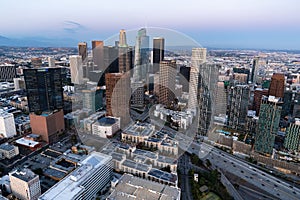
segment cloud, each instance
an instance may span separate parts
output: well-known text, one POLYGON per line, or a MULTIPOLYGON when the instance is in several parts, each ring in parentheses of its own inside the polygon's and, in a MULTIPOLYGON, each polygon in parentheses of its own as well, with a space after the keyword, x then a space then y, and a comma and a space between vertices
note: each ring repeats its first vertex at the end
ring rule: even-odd
POLYGON ((63 30, 68 33, 75 34, 73 33, 78 33, 79 31, 86 30, 86 27, 81 24, 77 22, 71 21, 64 21, 63 26, 63 30))

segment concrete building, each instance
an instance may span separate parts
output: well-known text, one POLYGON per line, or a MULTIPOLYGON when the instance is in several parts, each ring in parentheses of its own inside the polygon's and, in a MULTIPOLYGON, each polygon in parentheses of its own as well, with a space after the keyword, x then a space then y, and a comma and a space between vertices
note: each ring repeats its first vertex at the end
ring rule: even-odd
POLYGON ((105 199, 110 200, 133 199, 156 200, 166 199, 179 200, 180 198, 180 189, 179 189, 175 187, 165 185, 151 181, 136 177, 132 175, 128 174, 124 174, 118 181, 118 182, 115 188, 113 188, 113 192, 105 199))
POLYGON ((130 142, 137 143, 143 142, 153 135, 155 128, 153 125, 146 123, 138 123, 138 122, 129 126, 123 131, 121 135, 121 139, 124 141, 130 142))
POLYGON ((291 151, 295 151, 299 152, 300 150, 300 125, 298 124, 292 123, 294 124, 290 124, 286 131, 286 136, 284 142, 284 146, 287 150, 291 151))
POLYGON ((11 159, 12 158, 19 154, 19 149, 18 147, 7 143, 4 143, 0 145, 0 159, 3 158, 11 159))
POLYGON ((104 42, 102 41, 92 41, 92 53, 93 61, 96 66, 96 70, 103 70, 101 71, 105 70, 104 65, 104 42))
POLYGON ((165 60, 160 62, 160 66, 159 73, 160 71, 159 78, 159 92, 158 94, 159 98, 159 102, 164 105, 169 106, 173 103, 176 97, 175 94, 175 89, 177 70, 176 61, 174 60, 165 60))
POLYGON ((83 63, 84 62, 87 60, 88 54, 87 43, 85 42, 81 42, 79 43, 78 44, 78 54, 81 58, 83 63))
POLYGON ((279 128, 279 123, 281 111, 281 105, 282 103, 280 99, 273 96, 263 96, 262 103, 260 107, 260 112, 259 116, 257 132, 255 136, 254 150, 257 152, 264 154, 271 155, 273 151, 274 142, 275 140, 275 136, 278 132, 279 128))
POLYGON ((105 155, 101 153, 96 152, 92 152, 88 157, 81 161, 79 167, 72 172, 39 197, 39 200, 55 200, 59 199, 68 200, 93 199, 99 191, 105 189, 110 183, 112 179, 112 165, 111 156, 105 155))
POLYGON ((0 110, 0 137, 4 137, 7 138, 12 137, 16 135, 16 129, 15 125, 14 116, 12 113, 8 113, 2 110, 0 110))
POLYGON ((26 168, 25 168, 21 170, 16 170, 9 173, 10 183, 11 188, 13 195, 14 195, 18 198, 24 200, 37 200, 40 195, 41 195, 41 189, 40 185, 39 176, 34 173, 30 170, 26 168))
POLYGON ((270 85, 269 90, 269 96, 273 96, 283 98, 284 96, 285 82, 285 78, 284 74, 274 73, 272 76, 270 85))
POLYGON ((103 107, 103 90, 101 90, 96 88, 93 88, 84 90, 81 91, 82 95, 83 107, 84 108, 92 110, 92 112, 96 112, 98 110, 103 107))
POLYGON ((55 67, 55 59, 52 57, 48 57, 48 66, 51 67, 55 67))
POLYGON ((120 130, 120 121, 118 118, 108 117, 105 117, 101 118, 94 123, 92 125, 92 134, 97 135, 104 138, 108 138, 113 137, 116 132, 120 130))
POLYGON ((267 96, 268 94, 268 90, 266 89, 256 88, 254 92, 253 107, 253 108, 256 112, 257 117, 259 115, 260 107, 262 99, 263 96, 267 96))
POLYGON ((83 76, 83 69, 82 58, 81 56, 73 55, 69 57, 70 63, 71 78, 71 82, 75 84, 82 84, 84 83, 83 76))
POLYGON ((248 105, 250 94, 250 89, 248 85, 238 85, 231 87, 231 88, 229 92, 229 97, 228 122, 228 126, 233 129, 240 130, 242 131, 245 130, 246 121, 248 110, 248 105))
POLYGON ((217 84, 216 92, 215 96, 215 100, 214 104, 215 108, 215 116, 224 115, 226 115, 228 97, 228 93, 226 89, 225 88, 224 82, 220 82, 220 80, 217 84))
POLYGON ((198 94, 197 96, 198 89, 199 77, 200 69, 200 65, 206 62, 206 54, 207 50, 204 48, 193 48, 192 50, 191 65, 190 74, 189 91, 189 95, 188 108, 195 111, 198 106, 198 94))
POLYGON ((42 139, 48 143, 53 143, 58 141, 59 140, 59 136, 63 133, 65 129, 64 116, 63 110, 58 110, 60 111, 52 112, 45 112, 40 115, 37 115, 33 113, 30 114, 30 126, 31 124, 32 133, 36 134, 41 135, 42 139))

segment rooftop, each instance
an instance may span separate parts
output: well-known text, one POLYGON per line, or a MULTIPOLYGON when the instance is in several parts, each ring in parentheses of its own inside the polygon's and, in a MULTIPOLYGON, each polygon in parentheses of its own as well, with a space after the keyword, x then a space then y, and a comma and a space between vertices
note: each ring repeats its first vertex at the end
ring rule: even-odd
POLYGON ((105 164, 111 160, 111 156, 108 156, 98 152, 92 152, 89 156, 80 163, 80 167, 79 167, 47 191, 41 196, 38 199, 45 200, 63 199, 66 200, 71 199, 77 194, 85 188, 82 185, 86 179, 91 174, 101 166, 105 164))
POLYGON ((0 147, 1 150, 9 151, 14 150, 14 146, 8 143, 3 143, 5 144, 1 144, 0 147))
POLYGON ((145 136, 143 137, 147 136, 149 137, 153 134, 154 130, 154 126, 150 124, 144 123, 136 123, 134 124, 133 124, 127 127, 124 131, 124 133, 137 136, 145 136))
POLYGON ((21 139, 16 140, 16 143, 22 145, 29 147, 35 148, 34 147, 38 144, 40 143, 35 141, 34 141, 23 138, 19 138, 21 139))
POLYGON ((114 124, 118 121, 118 119, 110 117, 105 117, 101 118, 95 123, 101 126, 110 126, 114 124))
POLYGON ((119 181, 119 182, 116 187, 116 188, 107 198, 108 200, 141 199, 148 200, 168 200, 179 199, 180 193, 180 189, 155 182, 154 182, 136 177, 132 175, 128 174, 124 174, 119 181))
POLYGON ((16 170, 10 173, 10 176, 13 176, 26 182, 27 182, 39 176, 37 175, 29 169, 27 168, 22 168, 24 169, 16 170))

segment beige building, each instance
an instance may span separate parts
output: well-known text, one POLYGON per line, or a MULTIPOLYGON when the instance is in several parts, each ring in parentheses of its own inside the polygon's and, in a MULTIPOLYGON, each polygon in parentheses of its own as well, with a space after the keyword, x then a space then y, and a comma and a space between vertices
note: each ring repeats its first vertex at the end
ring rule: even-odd
POLYGON ((0 147, 0 159, 2 158, 6 158, 10 159, 19 154, 19 150, 18 147, 7 143, 3 143, 5 144, 1 144, 0 147))
POLYGON ((40 185, 39 176, 34 173, 30 170, 26 168, 25 168, 21 170, 16 170, 10 173, 9 172, 10 184, 13 195, 15 195, 18 199, 27 200, 37 200, 38 198, 41 194, 41 190, 40 185))

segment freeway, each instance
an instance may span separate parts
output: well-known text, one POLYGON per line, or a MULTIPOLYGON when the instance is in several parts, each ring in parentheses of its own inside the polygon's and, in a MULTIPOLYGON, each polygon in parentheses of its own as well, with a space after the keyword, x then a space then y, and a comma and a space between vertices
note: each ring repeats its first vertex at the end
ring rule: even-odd
POLYGON ((283 181, 260 170, 253 166, 249 165, 249 164, 238 159, 233 156, 214 147, 210 145, 203 143, 200 144, 193 142, 188 150, 199 156, 200 159, 204 160, 208 159, 211 161, 212 165, 223 171, 227 171, 234 174, 239 177, 252 184, 259 187, 263 190, 268 193, 276 196, 281 199, 291 200, 293 199, 297 200, 300 199, 300 189, 294 187, 283 181))

